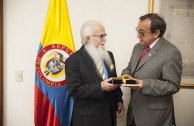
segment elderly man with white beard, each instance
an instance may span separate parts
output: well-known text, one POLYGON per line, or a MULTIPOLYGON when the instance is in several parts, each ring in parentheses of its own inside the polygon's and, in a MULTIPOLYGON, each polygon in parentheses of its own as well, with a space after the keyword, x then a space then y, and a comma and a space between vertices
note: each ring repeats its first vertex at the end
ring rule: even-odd
POLYGON ((117 77, 115 63, 114 59, 113 54, 105 49, 106 38, 106 34, 104 26, 98 21, 88 21, 83 24, 81 31, 81 37, 83 46, 79 50, 73 54, 67 59, 65 63, 66 81, 69 94, 74 98, 74 108, 72 117, 71 126, 116 126, 116 117, 121 117, 124 112, 124 107, 122 97, 122 92, 119 86, 114 84, 110 84, 109 82, 113 77, 117 77))

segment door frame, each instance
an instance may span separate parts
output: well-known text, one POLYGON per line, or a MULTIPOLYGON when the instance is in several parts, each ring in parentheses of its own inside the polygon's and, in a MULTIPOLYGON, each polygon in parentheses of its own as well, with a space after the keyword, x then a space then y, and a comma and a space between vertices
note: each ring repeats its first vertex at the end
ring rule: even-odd
POLYGON ((4 62, 3 58, 4 60, 3 55, 3 0, 0 0, 0 125, 3 126, 3 103, 4 105, 3 100, 3 81, 4 83, 3 78, 3 72, 4 74, 3 69, 3 62, 4 62))

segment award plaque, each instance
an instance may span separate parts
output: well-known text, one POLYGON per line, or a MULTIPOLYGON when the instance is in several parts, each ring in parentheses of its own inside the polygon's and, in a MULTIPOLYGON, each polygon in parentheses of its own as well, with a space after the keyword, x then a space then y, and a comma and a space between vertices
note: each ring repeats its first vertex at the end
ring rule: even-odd
POLYGON ((118 77, 117 79, 117 77, 113 77, 111 81, 109 81, 109 83, 114 84, 119 84, 117 85, 123 84, 123 78, 122 77, 118 77))
POLYGON ((134 80, 132 80, 126 77, 114 77, 114 79, 113 77, 111 81, 108 82, 112 84, 117 84, 123 86, 128 86, 137 85, 136 81, 134 80))

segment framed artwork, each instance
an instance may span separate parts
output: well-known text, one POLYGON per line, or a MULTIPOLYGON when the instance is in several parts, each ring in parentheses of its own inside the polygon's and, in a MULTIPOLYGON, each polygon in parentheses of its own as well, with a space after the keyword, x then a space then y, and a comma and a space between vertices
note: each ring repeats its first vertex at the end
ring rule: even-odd
MULTIPOLYGON (((177 48, 181 51, 183 62, 183 68, 181 82, 181 87, 189 87, 194 88, 194 39, 194 34, 193 36, 194 30, 194 0, 160 0, 160 9, 159 11, 161 15, 165 20, 167 24, 167 28, 164 37, 172 43, 177 46, 177 48)), ((152 1, 153 3, 153 0, 149 0, 152 1)))

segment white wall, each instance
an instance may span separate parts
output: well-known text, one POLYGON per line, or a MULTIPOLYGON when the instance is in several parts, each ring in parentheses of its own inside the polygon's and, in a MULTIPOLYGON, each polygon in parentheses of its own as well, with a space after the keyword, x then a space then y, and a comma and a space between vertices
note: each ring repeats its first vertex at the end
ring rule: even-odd
MULTIPOLYGON (((37 52, 46 16, 49 0, 4 0, 4 58, 4 81, 4 126, 33 126, 34 96, 34 84, 35 62, 37 52), (23 70, 23 82, 15 82, 14 73, 18 70, 23 70)), ((108 35, 107 40, 107 48, 112 51, 115 57, 118 75, 121 75, 122 69, 126 67, 130 58, 133 47, 138 41, 136 34, 135 28, 137 24, 139 16, 147 13, 148 7, 148 0, 76 0, 67 0, 73 36, 76 49, 78 50, 81 46, 79 32, 80 28, 84 21, 92 19, 101 20, 105 26, 108 35)), ((191 117, 194 117, 193 108, 194 103, 187 98, 194 96, 193 90, 184 89, 175 95, 175 106, 177 117, 178 126, 190 126, 194 123, 191 117), (182 107, 186 105, 186 109, 182 107)), ((124 101, 127 108, 130 96, 130 92, 128 88, 123 88, 124 96, 124 101)), ((119 126, 125 126, 126 115, 118 120, 119 126)), ((158 0, 155 0, 156 6, 156 13, 158 9, 158 0)))
POLYGON ((45 17, 47 10, 48 5, 48 1, 42 0, 4 0, 4 58, 5 56, 4 63, 4 126, 33 126, 33 122, 34 114, 33 116, 34 102, 34 92, 35 60, 43 28, 45 17), (14 82, 14 72, 18 70, 23 70, 23 82, 14 82))

